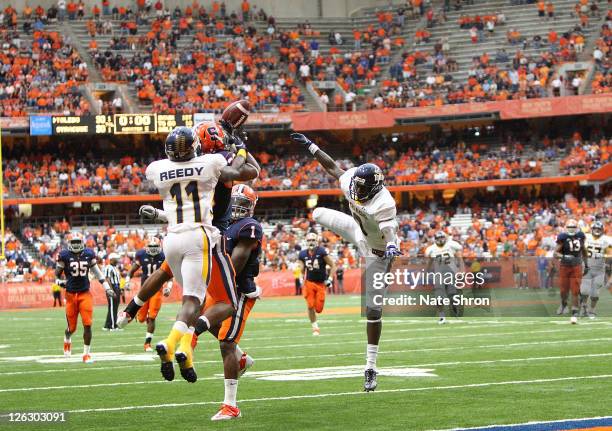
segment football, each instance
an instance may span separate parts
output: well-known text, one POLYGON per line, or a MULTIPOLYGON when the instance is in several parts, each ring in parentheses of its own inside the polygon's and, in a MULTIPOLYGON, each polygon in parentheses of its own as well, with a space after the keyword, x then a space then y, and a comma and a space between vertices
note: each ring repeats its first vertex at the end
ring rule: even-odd
POLYGON ((222 119, 234 128, 238 128, 244 124, 248 118, 250 111, 250 105, 248 101, 244 99, 233 102, 226 107, 222 114, 222 119))

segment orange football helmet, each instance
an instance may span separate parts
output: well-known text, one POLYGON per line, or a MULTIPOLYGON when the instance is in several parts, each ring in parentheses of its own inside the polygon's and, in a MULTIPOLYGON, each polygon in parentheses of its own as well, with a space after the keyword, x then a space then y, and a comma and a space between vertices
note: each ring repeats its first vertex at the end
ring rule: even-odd
POLYGON ((255 191, 249 186, 245 184, 237 184, 232 187, 230 203, 231 207, 231 216, 232 220, 238 220, 247 217, 252 217, 258 199, 255 191))
POLYGON ((226 149, 226 135, 222 127, 218 123, 206 121, 196 125, 194 130, 200 145, 200 149, 202 154, 216 153, 225 149, 226 149))

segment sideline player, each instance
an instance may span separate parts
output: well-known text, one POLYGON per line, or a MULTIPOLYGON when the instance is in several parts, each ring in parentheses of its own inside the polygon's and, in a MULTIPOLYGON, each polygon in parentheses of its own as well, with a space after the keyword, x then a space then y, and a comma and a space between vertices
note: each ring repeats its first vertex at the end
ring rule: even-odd
POLYGON ((85 248, 84 240, 80 233, 74 233, 68 240, 67 249, 62 250, 59 255, 55 270, 56 284, 66 288, 66 305, 65 312, 68 326, 65 331, 64 346, 64 356, 71 357, 71 336, 76 331, 78 314, 80 314, 83 326, 84 351, 82 359, 84 363, 93 363, 90 353, 92 334, 91 328, 93 315, 93 298, 90 292, 90 282, 88 275, 90 271, 103 286, 108 297, 116 297, 109 283, 105 278, 97 263, 94 251, 89 248, 85 248), (60 279, 62 273, 66 276, 65 280, 60 279))
POLYGON ((352 216, 341 212, 325 208, 316 208, 313 213, 314 220, 356 246, 362 257, 366 257, 366 282, 365 291, 366 297, 367 339, 366 362, 364 391, 373 391, 377 385, 376 363, 382 326, 382 303, 375 301, 378 295, 385 294, 387 286, 379 290, 374 290, 373 279, 375 273, 386 273, 390 268, 394 257, 401 255, 398 245, 396 211, 395 201, 384 185, 384 175, 378 166, 368 163, 346 170, 341 169, 334 160, 303 134, 293 133, 290 138, 306 147, 328 173, 339 181, 341 190, 348 202, 352 216))
MULTIPOLYGON (((165 259, 160 240, 156 237, 152 237, 148 242, 144 249, 141 249, 136 252, 134 261, 127 275, 125 283, 129 286, 130 280, 139 269, 142 269, 141 274, 141 287, 144 285, 148 277, 156 270, 160 268, 162 263, 165 259)), ((146 301, 137 314, 137 320, 141 323, 146 322, 147 328, 144 344, 144 351, 149 352, 153 351, 151 344, 155 330, 157 317, 162 305, 162 292, 160 289, 153 297, 146 301)), ((169 281, 167 285, 163 290, 163 296, 169 296, 172 288, 172 281, 169 281)))
POLYGON ((314 232, 310 232, 306 236, 307 249, 300 252, 298 258, 301 272, 305 272, 303 287, 303 295, 307 304, 308 316, 310 320, 314 337, 320 335, 320 331, 317 320, 317 314, 322 313, 325 303, 326 287, 332 285, 333 281, 333 275, 337 269, 335 264, 324 247, 319 246, 319 240, 318 235, 314 232), (329 274, 326 270, 326 265, 330 267, 329 274))
POLYGON ((606 268, 606 262, 612 255, 612 240, 609 236, 604 234, 604 226, 601 221, 597 221, 592 224, 590 233, 586 234, 586 246, 588 257, 588 267, 591 269, 583 276, 580 290, 581 316, 587 316, 592 319, 596 318, 595 308, 599 298, 599 292, 601 288, 605 286, 606 268), (590 296, 590 306, 587 302, 590 296))
MULTIPOLYGON (((461 290, 457 288, 454 283, 448 284, 443 282, 447 274, 453 274, 454 281, 454 275, 458 272, 464 272, 464 265, 462 253, 463 247, 457 242, 451 239, 449 240, 443 231, 437 231, 434 236, 434 243, 427 247, 425 251, 425 256, 428 260, 426 273, 430 273, 432 268, 435 276, 434 281, 434 294, 438 302, 437 306, 439 319, 437 323, 442 324, 447 323, 445 316, 445 308, 441 301, 444 298, 449 298, 452 302, 456 297, 461 296, 461 290)), ((457 318, 461 313, 461 308, 453 304, 451 308, 453 315, 457 318)))
MULTIPOLYGON (((222 269, 231 271, 228 257, 218 245, 221 237, 218 229, 212 225, 212 203, 214 190, 218 182, 227 182, 240 179, 242 173, 232 166, 228 166, 226 158, 219 154, 196 155, 197 139, 192 129, 187 127, 177 127, 166 138, 165 151, 168 158, 151 163, 146 170, 146 177, 156 185, 163 200, 164 213, 169 225, 163 246, 166 259, 177 281, 183 287, 183 301, 175 323, 167 338, 155 346, 161 361, 161 374, 167 380, 174 380, 173 358, 179 365, 182 377, 189 382, 194 382, 198 379, 193 366, 193 356, 191 341, 196 324, 202 333, 233 314, 237 303, 236 292, 230 287, 227 292, 227 301, 216 308, 214 313, 198 318, 200 308, 203 304, 210 281, 213 260, 226 262, 222 269)), ((241 148, 236 156, 238 166, 242 166, 247 158, 246 148, 241 148)), ((234 277, 228 273, 226 277, 234 277)))
POLYGON ((555 256, 560 259, 560 266, 559 271, 561 304, 557 312, 559 316, 566 312, 568 304, 568 298, 570 291, 572 302, 571 311, 572 315, 570 321, 572 324, 576 324, 578 320, 580 288, 583 274, 586 275, 589 271, 589 266, 587 252, 585 245, 585 235, 578 227, 576 220, 571 219, 566 222, 565 231, 558 235, 555 256))

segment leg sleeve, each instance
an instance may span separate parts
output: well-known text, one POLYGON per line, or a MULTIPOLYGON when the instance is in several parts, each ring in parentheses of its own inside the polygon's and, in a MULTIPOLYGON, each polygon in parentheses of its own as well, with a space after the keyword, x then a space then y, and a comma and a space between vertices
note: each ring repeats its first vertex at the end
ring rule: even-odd
POLYGON ((363 254, 362 248, 364 247, 365 240, 360 228, 356 221, 350 216, 342 212, 325 208, 316 208, 313 213, 313 217, 316 222, 340 236, 345 240, 353 244, 363 254))

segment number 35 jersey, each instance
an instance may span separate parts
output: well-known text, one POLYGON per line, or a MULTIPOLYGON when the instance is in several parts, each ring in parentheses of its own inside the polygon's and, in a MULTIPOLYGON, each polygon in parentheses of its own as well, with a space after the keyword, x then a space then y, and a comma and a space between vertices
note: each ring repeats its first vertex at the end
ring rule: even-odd
POLYGON ((62 250, 58 256, 57 266, 62 268, 66 277, 66 288, 67 292, 83 292, 89 290, 90 286, 90 282, 88 277, 89 269, 97 263, 94 251, 90 248, 86 248, 79 253, 73 253, 68 250, 62 250))
POLYGON ((381 230, 386 227, 391 227, 396 230, 398 226, 396 211, 396 203, 389 191, 385 187, 370 200, 364 203, 358 202, 350 198, 350 186, 351 180, 357 168, 355 167, 346 171, 339 179, 341 189, 348 202, 353 217, 359 226, 369 247, 372 249, 383 251, 386 249, 386 243, 381 230))
POLYGON ((163 207, 168 219, 168 231, 175 233, 191 230, 200 226, 204 227, 212 242, 216 243, 220 233, 212 224, 213 213, 212 209, 214 192, 222 169, 228 164, 226 158, 220 154, 206 154, 184 162, 175 162, 168 159, 159 160, 152 163, 146 168, 146 177, 155 184, 163 200, 163 207))

